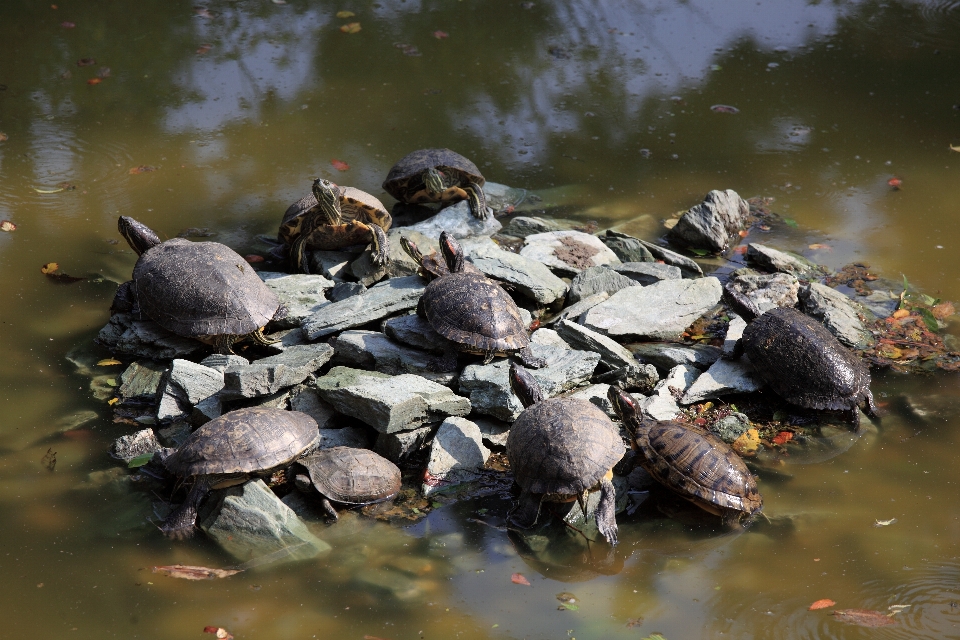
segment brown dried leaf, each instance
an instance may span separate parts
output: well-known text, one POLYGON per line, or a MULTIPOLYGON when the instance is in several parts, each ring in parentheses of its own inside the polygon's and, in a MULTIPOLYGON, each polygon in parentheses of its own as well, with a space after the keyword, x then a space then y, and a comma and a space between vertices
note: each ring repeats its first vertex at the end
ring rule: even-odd
POLYGON ((821 599, 812 603, 808 608, 808 610, 815 610, 832 607, 836 604, 834 600, 828 599, 821 599))
POLYGON ((96 77, 87 80, 87 84, 90 85, 96 85, 101 83, 102 79, 98 77, 96 77))
POLYGON ((56 456, 57 452, 52 450, 52 448, 48 448, 47 452, 45 454, 41 459, 41 463, 48 471, 53 472, 55 469, 57 462, 56 456))
POLYGON ((109 358, 107 359, 103 359, 97 362, 95 366, 105 366, 120 365, 124 363, 114 358, 109 358))
POLYGON ((76 62, 78 67, 91 66, 96 64, 96 60, 92 58, 82 58, 76 62))
POLYGON ((147 165, 141 165, 130 169, 128 173, 131 175, 137 175, 148 172, 157 171, 156 167, 151 166, 147 165))
POLYGON ((527 586, 531 586, 530 582, 528 581, 526 577, 519 573, 513 573, 511 576, 511 581, 515 584, 527 586))
POLYGON ((16 231, 17 225, 8 220, 2 220, 0 223, 0 231, 9 232, 16 231))
POLYGON ((241 570, 219 569, 214 569, 198 566, 178 565, 154 566, 152 569, 154 573, 161 573, 170 577, 179 578, 189 580, 203 580, 219 578, 225 578, 237 574, 241 570))
POLYGON ((896 621, 891 618, 886 614, 876 611, 861 609, 848 609, 844 610, 837 610, 833 612, 834 617, 838 620, 845 623, 866 627, 878 627, 896 624, 896 621))
POLYGON ((352 22, 341 26, 340 31, 347 34, 353 34, 357 33, 361 31, 361 24, 358 22, 352 22))

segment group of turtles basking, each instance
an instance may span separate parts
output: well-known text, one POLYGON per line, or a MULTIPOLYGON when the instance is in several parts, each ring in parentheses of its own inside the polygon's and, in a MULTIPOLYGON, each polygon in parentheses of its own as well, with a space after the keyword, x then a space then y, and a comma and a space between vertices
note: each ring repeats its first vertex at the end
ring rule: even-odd
MULTIPOLYGON (((171 475, 194 481, 184 504, 169 515, 160 528, 172 538, 192 535, 200 501, 209 490, 284 470, 300 489, 320 494, 325 511, 336 518, 332 503, 364 504, 392 498, 400 489, 400 468, 371 451, 346 447, 318 450, 319 433, 316 421, 306 414, 278 409, 252 408, 231 411, 199 428, 162 462, 171 475)), ((263 327, 285 313, 278 299, 241 256, 223 244, 172 239, 162 242, 150 229, 128 217, 119 218, 119 230, 139 256, 131 281, 120 286, 112 307, 118 311, 138 311, 175 334, 200 340, 227 354, 241 339, 269 345, 263 327)), ((521 494, 507 521, 521 529, 535 524, 545 503, 579 501, 582 507, 589 492, 601 492, 595 515, 599 531, 611 545, 618 543, 612 470, 624 457, 624 443, 614 422, 596 404, 572 398, 546 398, 530 372, 515 362, 510 367, 510 386, 525 408, 510 429, 505 452, 521 494)), ((647 419, 633 396, 613 385, 607 398, 631 436, 627 458, 643 466, 653 479, 734 527, 760 510, 762 503, 755 479, 737 453, 715 434, 685 423, 647 419)), ((876 416, 868 368, 818 323, 793 309, 779 307, 756 318, 745 331, 740 345, 766 383, 788 402, 807 408, 848 411, 857 424, 859 407, 876 416)), ((531 369, 544 364, 529 351, 530 339, 516 303, 503 288, 464 260, 463 250, 452 234, 440 235, 440 254, 423 255, 414 243, 404 237, 403 248, 419 263, 421 275, 430 280, 419 302, 418 313, 459 351, 483 355, 487 361, 496 356, 514 356, 531 369)), ((359 190, 316 179, 312 194, 297 201, 285 212, 279 231, 293 271, 309 271, 308 251, 370 243, 376 261, 386 261, 390 214, 376 198, 359 190)), ((473 163, 450 150, 437 149, 412 152, 393 167, 382 187, 403 202, 446 202, 467 198, 473 216, 487 216, 481 173, 473 163)))

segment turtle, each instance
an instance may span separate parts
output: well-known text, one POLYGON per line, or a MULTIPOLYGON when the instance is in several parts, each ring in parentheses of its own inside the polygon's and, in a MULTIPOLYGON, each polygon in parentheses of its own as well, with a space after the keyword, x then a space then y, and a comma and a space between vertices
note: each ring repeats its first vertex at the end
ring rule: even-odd
POLYGON ((283 217, 277 238, 289 248, 290 260, 294 269, 309 274, 309 262, 307 249, 331 250, 368 242, 372 243, 373 261, 378 265, 384 265, 388 261, 389 247, 386 232, 392 224, 392 218, 380 201, 370 194, 352 187, 343 187, 324 179, 316 179, 312 187, 312 193, 298 200, 289 206, 283 217))
POLYGON ((428 284, 418 303, 417 313, 425 318, 437 333, 456 344, 458 351, 485 355, 485 365, 498 355, 517 354, 527 366, 538 368, 545 364, 543 360, 533 355, 530 349, 530 340, 516 304, 501 286, 474 269, 468 271, 465 265, 462 247, 453 235, 445 231, 440 234, 440 246, 447 272, 438 269, 439 276, 428 284))
POLYGON ((659 483, 708 512, 720 516, 725 525, 735 529, 743 518, 757 513, 763 506, 755 479, 744 462, 727 443, 713 433, 675 421, 658 421, 646 418, 633 397, 615 385, 608 389, 608 400, 631 435, 631 447, 639 453, 638 462, 659 483))
POLYGON ((401 489, 401 471, 395 464, 371 450, 344 446, 338 446, 319 451, 300 459, 296 466, 298 472, 301 467, 307 472, 295 474, 295 484, 302 491, 308 492, 313 488, 321 494, 324 511, 336 522, 338 515, 331 502, 360 505, 385 501, 394 497, 401 489))
POLYGON ((448 148, 417 150, 406 155, 393 166, 381 187, 400 202, 415 204, 427 202, 449 202, 467 199, 473 216, 479 219, 488 217, 486 202, 482 187, 486 183, 476 164, 448 148))
MULTIPOLYGON (((418 274, 428 280, 432 280, 451 273, 444 258, 434 250, 429 254, 423 255, 417 245, 406 236, 401 235, 400 242, 403 249, 418 265, 418 274)), ((464 272, 483 275, 477 267, 468 261, 463 261, 464 272)), ((498 283, 502 287, 503 283, 498 283)))
POLYGON ((744 352, 761 378, 775 393, 791 404, 810 409, 844 411, 856 430, 860 427, 859 408, 873 419, 878 419, 878 411, 870 388, 871 378, 868 365, 846 347, 818 321, 791 307, 776 307, 758 316, 747 326, 735 347, 734 358, 744 352))
POLYGON ((297 459, 315 449, 320 439, 318 424, 312 417, 304 413, 273 408, 253 407, 231 411, 207 423, 192 433, 182 445, 164 460, 164 465, 169 472, 181 478, 193 477, 194 483, 183 504, 168 515, 160 527, 164 534, 175 539, 185 539, 193 536, 199 503, 210 490, 242 483, 252 476, 266 476, 277 470, 285 468, 297 459))
POLYGON ((615 516, 616 495, 612 484, 613 468, 623 457, 625 447, 616 427, 603 411, 589 401, 567 397, 544 399, 541 387, 528 371, 513 362, 509 371, 510 386, 525 408, 510 428, 506 446, 506 454, 521 492, 518 502, 508 515, 509 523, 520 528, 528 528, 536 523, 543 502, 569 502, 577 500, 585 514, 587 492, 600 490, 600 498, 595 517, 599 531, 611 545, 616 545, 618 532, 615 516))
POLYGON ((194 242, 178 237, 161 242, 157 234, 143 224, 127 216, 120 216, 118 223, 119 231, 139 257, 133 271, 132 280, 120 286, 111 309, 115 311, 131 311, 138 307, 141 312, 165 329, 181 336, 190 337, 212 345, 221 353, 232 353, 232 345, 248 337, 262 346, 275 343, 263 335, 264 326, 272 320, 281 318, 287 313, 276 294, 268 288, 245 259, 225 245, 214 242, 194 242))

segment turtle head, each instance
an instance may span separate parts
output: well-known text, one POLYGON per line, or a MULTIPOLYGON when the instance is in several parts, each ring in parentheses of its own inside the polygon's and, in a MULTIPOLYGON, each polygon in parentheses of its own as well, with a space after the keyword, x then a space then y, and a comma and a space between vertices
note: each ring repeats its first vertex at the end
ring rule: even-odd
POLYGON ((617 415, 631 434, 635 434, 636 430, 642 419, 642 414, 639 406, 634 397, 629 394, 617 385, 610 385, 607 396, 609 401, 617 415))
POLYGON ((525 408, 543 401, 543 395, 541 387, 534 377, 525 369, 512 362, 509 372, 509 381, 512 392, 518 397, 525 408))
POLYGON ((331 225, 340 224, 342 215, 340 203, 341 199, 341 189, 336 184, 329 180, 323 179, 318 179, 313 182, 312 191, 319 204, 320 210, 326 219, 326 223, 331 225))
POLYGON ((439 197, 441 193, 445 190, 444 175, 440 170, 435 167, 430 167, 423 172, 423 179, 426 190, 432 197, 439 197))
POLYGON ((445 231, 441 233, 439 241, 442 254, 450 272, 455 273, 463 272, 464 268, 464 260, 462 247, 455 237, 450 233, 445 231))
POLYGON ((161 241, 154 231, 145 225, 127 216, 121 216, 118 221, 118 229, 120 233, 126 240, 130 246, 138 255, 142 255, 146 251, 154 246, 161 244, 161 241))
POLYGON ((405 236, 401 234, 400 243, 402 248, 418 265, 422 265, 423 259, 422 253, 414 242, 405 236))

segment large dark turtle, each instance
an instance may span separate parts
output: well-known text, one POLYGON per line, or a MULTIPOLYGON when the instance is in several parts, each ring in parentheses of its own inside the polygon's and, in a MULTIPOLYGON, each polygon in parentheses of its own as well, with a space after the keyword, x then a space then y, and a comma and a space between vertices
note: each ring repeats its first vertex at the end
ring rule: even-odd
POLYGON ((599 531, 610 544, 617 544, 617 525, 615 519, 616 493, 611 482, 614 466, 624 455, 624 445, 616 427, 603 411, 586 400, 567 398, 544 399, 539 385, 530 373, 513 363, 508 374, 511 387, 525 408, 509 430, 506 452, 516 482, 522 490, 518 503, 507 518, 512 524, 521 528, 527 528, 536 524, 542 502, 565 502, 577 500, 586 514, 585 495, 598 489, 601 494, 595 517, 599 531))
POLYGON ((485 180, 476 165, 468 159, 452 150, 442 149, 420 149, 405 156, 392 167, 382 186, 384 190, 401 202, 414 204, 428 202, 453 202, 465 199, 469 201, 471 213, 477 218, 482 219, 488 217, 483 187, 485 180))
POLYGON ((388 500, 396 495, 401 487, 401 471, 394 463, 367 449, 340 446, 321 450, 299 460, 297 465, 303 467, 309 475, 297 474, 294 481, 303 492, 314 488, 321 494, 323 508, 334 521, 339 518, 331 502, 358 505, 369 504, 388 500))
POLYGON ((485 355, 485 363, 491 361, 494 356, 517 354, 526 365, 534 367, 543 366, 543 361, 532 354, 529 347, 530 341, 516 304, 503 288, 475 269, 466 270, 461 244, 446 230, 440 237, 440 246, 448 272, 436 271, 439 276, 428 284, 418 304, 418 311, 440 335, 455 343, 460 351, 485 355))
POLYGON ((860 422, 859 409, 863 409, 871 418, 878 418, 876 405, 870 388, 871 378, 868 366, 850 350, 845 347, 818 321, 792 308, 780 307, 768 311, 754 319, 745 329, 735 354, 745 353, 764 382, 787 402, 809 409, 845 411, 858 430, 860 422))
POLYGON ((742 517, 752 515, 762 508, 762 499, 758 491, 756 481, 741 458, 719 437, 707 431, 686 426, 676 421, 656 421, 644 417, 634 398, 618 387, 612 385, 608 392, 608 399, 632 437, 632 447, 639 452, 638 461, 655 480, 708 512, 721 516, 725 524, 732 526, 738 525, 742 517))
POLYGON ((184 539, 193 536, 198 505, 207 492, 213 489, 241 483, 253 475, 265 476, 290 464, 313 449, 319 441, 320 436, 317 422, 307 414, 273 408, 254 407, 231 411, 207 423, 192 433, 184 443, 163 462, 170 473, 182 478, 193 477, 194 483, 184 503, 167 517, 160 528, 169 538, 184 539))
POLYGON ((387 263, 389 248, 386 233, 392 223, 392 218, 380 201, 372 195, 352 187, 341 187, 328 180, 318 179, 313 182, 312 193, 291 204, 285 212, 279 229, 278 238, 289 247, 290 260, 293 268, 309 274, 309 264, 307 249, 332 250, 358 244, 372 243, 373 261, 380 265, 387 263))
POLYGON ((120 286, 112 310, 131 309, 138 305, 141 312, 165 329, 182 336, 194 338, 213 345, 222 353, 232 353, 232 344, 247 337, 263 345, 273 344, 263 336, 262 330, 270 320, 282 317, 286 310, 282 307, 276 294, 267 287, 248 263, 232 249, 216 242, 193 242, 180 238, 173 238, 162 242, 154 232, 141 223, 127 216, 120 216, 118 223, 119 231, 140 256, 133 270, 133 280, 120 286))

